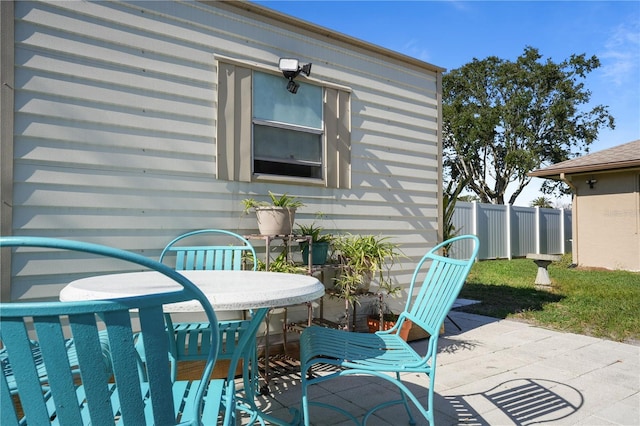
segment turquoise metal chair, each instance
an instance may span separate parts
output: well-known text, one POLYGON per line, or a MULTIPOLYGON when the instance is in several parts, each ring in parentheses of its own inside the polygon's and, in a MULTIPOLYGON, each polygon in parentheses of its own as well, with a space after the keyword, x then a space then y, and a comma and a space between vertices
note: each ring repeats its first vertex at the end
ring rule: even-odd
MULTIPOLYGON (((12 367, 5 347, 0 350, 0 365, 2 369, 2 373, 7 381, 8 387, 11 393, 17 393, 17 389, 12 367)), ((45 366, 42 360, 41 350, 38 342, 32 339, 30 342, 33 357, 39 378, 43 387, 47 388, 47 374, 45 366)), ((74 339, 66 339, 65 343, 65 347, 67 351, 67 357, 69 361, 69 365, 73 374, 79 374, 78 361, 74 339)), ((109 371, 111 366, 108 338, 107 334, 103 330, 99 332, 100 341, 103 352, 104 367, 109 371)))
MULTIPOLYGON (((364 424, 375 411, 396 404, 404 404, 411 424, 416 424, 408 402, 408 398, 430 424, 434 424, 433 402, 436 367, 436 359, 439 330, 459 293, 477 255, 479 244, 477 237, 469 235, 456 237, 439 244, 429 251, 419 262, 413 275, 408 295, 413 295, 417 289, 417 296, 408 298, 405 308, 393 329, 372 334, 350 332, 314 326, 304 329, 300 339, 301 361, 302 413, 305 426, 310 424, 309 407, 313 405, 336 410, 357 424, 364 424), (360 423, 356 417, 341 408, 310 400, 308 393, 310 386, 338 377, 363 374, 377 377, 396 385, 400 392, 399 399, 383 402, 366 412, 360 423), (426 355, 421 355, 399 336, 402 322, 409 320, 430 334, 426 355), (429 380, 425 407, 401 379, 401 373, 424 373, 429 380), (450 245, 449 253, 456 253, 458 245, 473 245, 469 259, 456 259, 438 254, 441 249, 450 245), (321 375, 313 375, 313 367, 318 365, 339 367, 333 372, 321 375)), ((385 394, 390 391, 384 386, 380 391, 385 394)))
POLYGON ((194 284, 171 268, 143 256, 109 247, 68 240, 32 237, 0 237, 0 247, 40 247, 73 251, 117 259, 158 271, 180 284, 181 289, 171 292, 109 300, 64 302, 0 303, 0 338, 13 374, 17 391, 12 393, 5 375, 0 377, 0 425, 45 424, 72 425, 90 424, 157 425, 181 424, 192 425, 221 423, 225 425, 235 424, 235 391, 233 381, 209 380, 217 355, 217 333, 211 336, 210 351, 200 380, 172 383, 169 365, 169 347, 162 305, 189 300, 199 300, 210 324, 217 324, 215 312, 206 298, 194 284), (139 333, 143 336, 146 362, 141 364, 135 347, 133 324, 139 324, 139 333), (73 338, 77 355, 79 374, 72 372, 66 344, 73 338), (100 341, 100 333, 105 333, 109 341, 111 369, 105 368, 103 348, 100 341), (43 388, 37 366, 38 361, 45 366, 47 386, 43 388), (33 359, 35 341, 40 359, 33 359), (140 377, 148 377, 148 381, 141 381, 140 377), (143 375, 138 368, 146 369, 143 375))
MULTIPOLYGON (((257 259, 255 250, 249 241, 237 234, 226 230, 210 229, 191 231, 181 235, 169 242, 160 255, 160 262, 174 266, 176 270, 241 270, 245 267, 251 270, 257 270, 257 259), (213 240, 216 245, 210 245, 213 240)), ((199 342, 208 342, 212 329, 208 322, 173 322, 168 314, 167 323, 174 331, 175 338, 171 343, 171 352, 176 362, 173 363, 174 377, 177 373, 177 362, 202 360, 209 349, 199 342)), ((218 331, 220 343, 217 359, 231 360, 244 332, 249 328, 251 321, 247 319, 223 320, 218 322, 218 331)), ((246 350, 248 355, 244 358, 243 375, 255 392, 259 390, 258 380, 257 345, 254 338, 246 350)))
POLYGON ((257 270, 257 260, 255 250, 249 241, 243 237, 230 231, 215 229, 202 229, 180 235, 167 244, 160 256, 160 262, 169 263, 169 258, 173 257, 175 270, 241 270, 245 261, 249 262, 252 270, 257 270), (184 245, 186 238, 201 243, 196 245, 184 245), (216 245, 200 244, 214 239, 219 239, 216 245))

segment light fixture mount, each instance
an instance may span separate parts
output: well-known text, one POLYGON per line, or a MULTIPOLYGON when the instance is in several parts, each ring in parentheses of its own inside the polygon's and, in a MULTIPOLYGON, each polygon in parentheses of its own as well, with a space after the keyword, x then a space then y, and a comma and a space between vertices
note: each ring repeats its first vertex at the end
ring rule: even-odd
POLYGON ((289 81, 287 85, 287 89, 290 93, 295 94, 299 88, 299 84, 293 80, 301 73, 305 74, 306 76, 310 75, 312 63, 301 66, 298 59, 292 58, 279 58, 279 68, 282 72, 285 78, 287 78, 289 81))

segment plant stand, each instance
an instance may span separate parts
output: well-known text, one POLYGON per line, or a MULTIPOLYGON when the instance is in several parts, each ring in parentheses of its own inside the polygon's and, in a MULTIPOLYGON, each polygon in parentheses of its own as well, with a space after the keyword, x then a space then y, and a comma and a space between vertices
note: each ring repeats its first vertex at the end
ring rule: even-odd
POLYGON ((308 253, 308 272, 310 276, 312 273, 312 259, 313 245, 312 236, 291 234, 287 235, 272 235, 250 234, 248 235, 243 235, 243 237, 249 240, 263 240, 265 243, 265 267, 269 271, 271 244, 272 241, 280 240, 282 241, 287 254, 288 259, 291 260, 291 253, 290 248, 295 241, 297 243, 306 242, 309 248, 308 253))
MULTIPOLYGON (((243 237, 249 240, 263 240, 265 243, 265 267, 267 271, 269 270, 271 247, 271 242, 277 240, 282 241, 287 254, 287 259, 291 261, 291 247, 294 242, 298 243, 305 242, 308 244, 308 274, 312 275, 312 236, 290 234, 288 235, 274 235, 250 234, 243 237)), ((270 379, 269 362, 270 344, 269 346, 270 334, 270 311, 265 315, 265 322, 266 328, 264 338, 265 356, 266 360, 265 365, 264 377, 266 389, 268 389, 270 379)), ((285 354, 287 350, 287 308, 284 307, 283 342, 285 354)), ((311 302, 307 302, 308 316, 308 325, 311 325, 313 312, 311 302)))

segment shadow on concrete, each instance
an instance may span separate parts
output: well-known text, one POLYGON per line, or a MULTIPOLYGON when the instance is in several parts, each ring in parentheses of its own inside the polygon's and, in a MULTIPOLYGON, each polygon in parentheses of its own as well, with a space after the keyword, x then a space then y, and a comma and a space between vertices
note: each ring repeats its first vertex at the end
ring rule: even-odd
POLYGON ((448 407, 438 406, 439 411, 444 411, 447 415, 456 419, 458 424, 473 425, 484 425, 495 424, 498 415, 493 412, 491 420, 482 417, 491 412, 486 403, 490 403, 515 425, 525 425, 554 422, 567 417, 577 412, 582 406, 584 402, 583 395, 576 389, 570 386, 559 382, 543 379, 522 378, 504 382, 484 392, 471 394, 439 397, 448 403, 448 407))

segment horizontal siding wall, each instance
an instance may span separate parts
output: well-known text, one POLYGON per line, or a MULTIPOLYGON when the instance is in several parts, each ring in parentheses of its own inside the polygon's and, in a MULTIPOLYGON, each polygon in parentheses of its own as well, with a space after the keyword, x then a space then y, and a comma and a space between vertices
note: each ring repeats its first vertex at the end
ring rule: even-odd
MULTIPOLYGON (((268 190, 300 196, 307 206, 299 210, 298 221, 310 222, 318 211, 327 215, 322 225, 337 232, 368 233, 392 236, 408 257, 393 269, 399 284, 407 284, 416 259, 436 243, 438 216, 437 73, 387 59, 379 54, 327 39, 268 19, 253 19, 236 13, 232 8, 192 2, 98 2, 16 2, 15 7, 15 165, 14 234, 72 238, 133 250, 155 258, 168 240, 187 230, 210 227, 223 228, 242 233, 257 233, 254 217, 242 215, 242 198, 266 196, 268 190), (275 67, 279 57, 296 57, 313 64, 312 77, 352 88, 352 189, 342 190, 287 184, 249 184, 216 180, 216 77, 215 54, 275 67)), ((55 298, 61 286, 76 275, 109 272, 115 268, 101 263, 81 263, 72 276, 52 273, 18 253, 13 258, 12 299, 55 298)))

